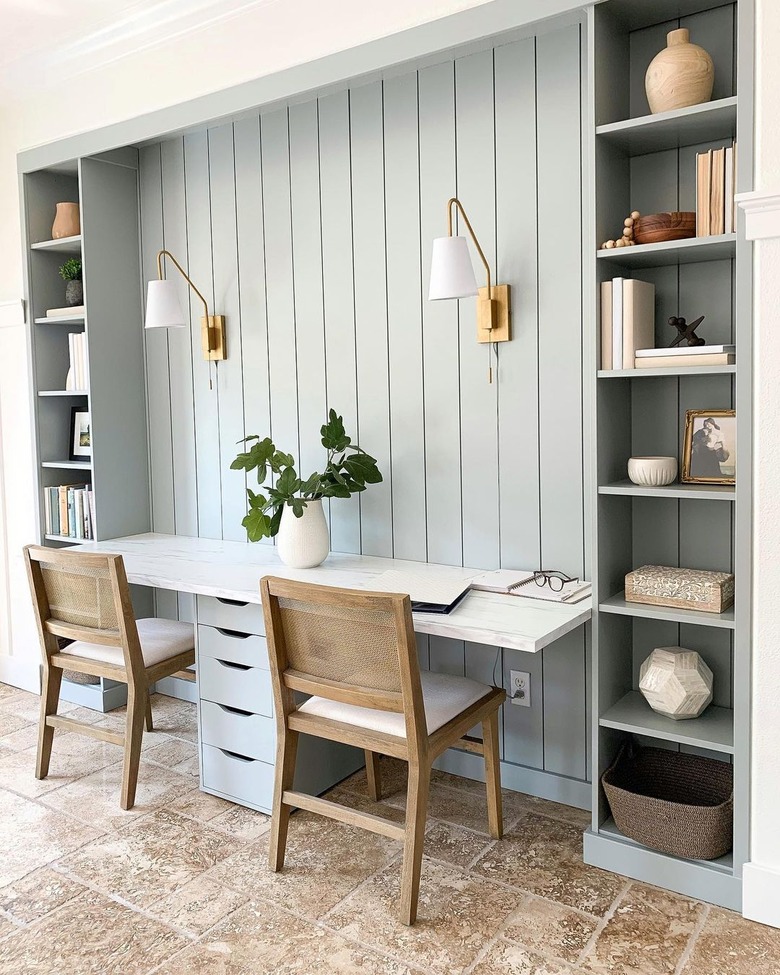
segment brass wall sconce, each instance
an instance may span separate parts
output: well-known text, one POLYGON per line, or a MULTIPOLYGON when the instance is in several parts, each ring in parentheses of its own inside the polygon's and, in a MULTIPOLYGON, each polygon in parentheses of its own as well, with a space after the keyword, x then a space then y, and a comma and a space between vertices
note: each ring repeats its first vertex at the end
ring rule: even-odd
POLYGON ((490 267, 463 207, 459 200, 453 196, 447 203, 448 236, 434 239, 431 264, 429 300, 448 299, 477 296, 477 340, 481 343, 496 343, 510 340, 510 285, 492 284, 490 267), (467 237, 453 235, 453 207, 458 209, 484 266, 487 280, 486 287, 478 288, 468 249, 467 237))
POLYGON ((157 255, 158 280, 148 282, 145 329, 157 328, 180 327, 187 326, 189 319, 182 309, 174 283, 164 278, 163 257, 169 258, 203 304, 204 314, 201 320, 202 355, 208 362, 226 359, 225 317, 221 315, 209 315, 208 305, 204 297, 172 254, 163 248, 157 255))

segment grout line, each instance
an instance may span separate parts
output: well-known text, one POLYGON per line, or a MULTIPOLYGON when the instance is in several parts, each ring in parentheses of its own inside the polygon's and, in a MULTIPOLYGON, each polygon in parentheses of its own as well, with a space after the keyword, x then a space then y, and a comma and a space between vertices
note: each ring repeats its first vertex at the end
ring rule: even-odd
MULTIPOLYGON (((13 914, 0 906, 0 918, 4 919, 19 929, 25 929, 30 926, 30 922, 24 922, 20 919, 16 918, 13 914)), ((12 932, 8 932, 7 934, 0 937, 0 941, 4 940, 12 932)), ((14 883, 18 883, 18 881, 14 881, 8 886, 13 886, 14 883)))
POLYGON ((577 958, 575 964, 579 965, 583 963, 594 947, 599 938, 614 915, 620 903, 632 885, 633 881, 627 879, 623 886, 610 906, 606 913, 600 920, 591 937, 586 944, 577 958))
POLYGON ((692 932, 675 969, 674 975, 681 975, 691 957, 693 950, 698 939, 711 912, 711 906, 708 904, 704 904, 704 909, 698 922, 692 932))

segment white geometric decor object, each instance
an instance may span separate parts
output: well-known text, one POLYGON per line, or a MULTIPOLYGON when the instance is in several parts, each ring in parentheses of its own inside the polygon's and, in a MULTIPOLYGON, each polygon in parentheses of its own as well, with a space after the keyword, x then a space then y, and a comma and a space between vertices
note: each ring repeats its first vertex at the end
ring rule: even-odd
POLYGON ((654 649, 641 666, 639 689, 652 708, 657 712, 675 720, 697 718, 712 701, 713 673, 697 652, 679 647, 663 647, 654 649))

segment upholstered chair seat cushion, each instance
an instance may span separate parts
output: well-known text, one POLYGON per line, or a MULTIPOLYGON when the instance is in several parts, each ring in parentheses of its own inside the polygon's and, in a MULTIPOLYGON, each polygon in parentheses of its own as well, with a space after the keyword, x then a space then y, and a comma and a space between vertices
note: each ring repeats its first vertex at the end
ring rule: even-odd
MULTIPOLYGON (((195 648, 195 630, 193 624, 165 619, 139 619, 136 624, 145 667, 149 668, 163 661, 195 648)), ((65 648, 62 652, 89 659, 124 666, 124 656, 121 648, 76 641, 65 648)))
MULTIPOLYGON (((428 733, 431 734, 490 692, 488 686, 466 678, 442 674, 423 672, 420 675, 428 733)), ((298 708, 300 712, 334 720, 366 729, 405 738, 406 734, 404 714, 378 710, 352 705, 314 696, 298 708)))

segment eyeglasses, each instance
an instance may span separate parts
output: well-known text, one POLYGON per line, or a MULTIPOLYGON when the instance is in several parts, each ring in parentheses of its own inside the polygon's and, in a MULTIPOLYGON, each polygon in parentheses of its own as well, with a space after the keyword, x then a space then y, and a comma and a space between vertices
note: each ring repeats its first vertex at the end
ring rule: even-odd
POLYGON ((576 577, 570 577, 557 570, 539 570, 534 572, 534 580, 537 586, 542 587, 546 585, 554 592, 561 592, 565 584, 579 581, 576 577))

